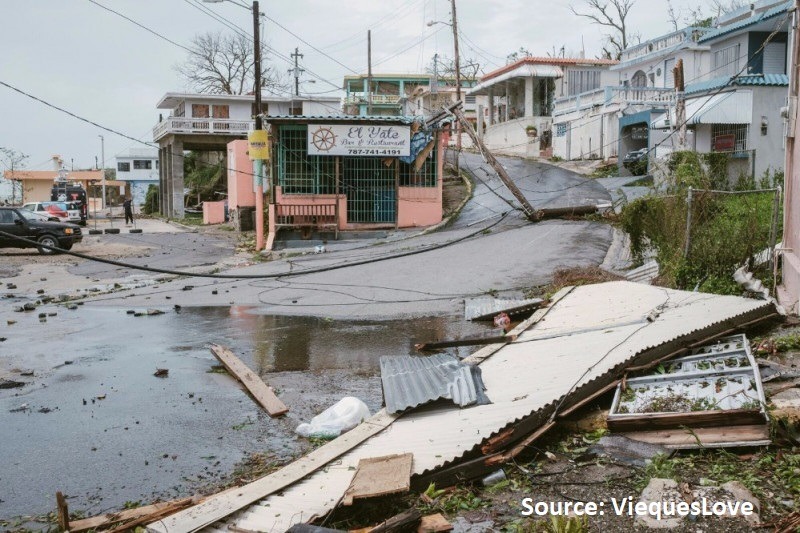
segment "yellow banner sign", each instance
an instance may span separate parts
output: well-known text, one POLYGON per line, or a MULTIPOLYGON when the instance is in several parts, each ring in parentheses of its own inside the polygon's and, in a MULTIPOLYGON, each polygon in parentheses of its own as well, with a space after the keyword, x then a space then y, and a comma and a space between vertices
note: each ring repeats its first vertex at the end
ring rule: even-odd
POLYGON ((248 137, 249 146, 248 153, 250 160, 270 160, 269 145, 269 136, 267 130, 256 130, 249 132, 248 137))

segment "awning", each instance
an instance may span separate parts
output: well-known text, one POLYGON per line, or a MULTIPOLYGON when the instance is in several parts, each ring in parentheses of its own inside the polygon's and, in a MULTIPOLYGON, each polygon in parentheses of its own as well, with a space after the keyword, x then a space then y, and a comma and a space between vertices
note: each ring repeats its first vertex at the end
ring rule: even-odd
MULTIPOLYGON (((750 124, 752 120, 752 91, 733 91, 690 99, 686 99, 686 117, 687 125, 708 124, 750 124)), ((674 107, 651 123, 651 129, 665 129, 677 124, 674 107)))
POLYGON ((468 91, 467 95, 488 95, 488 88, 496 84, 515 78, 541 77, 550 78, 556 78, 563 77, 563 70, 558 66, 546 64, 523 64, 516 68, 493 78, 483 81, 468 91))

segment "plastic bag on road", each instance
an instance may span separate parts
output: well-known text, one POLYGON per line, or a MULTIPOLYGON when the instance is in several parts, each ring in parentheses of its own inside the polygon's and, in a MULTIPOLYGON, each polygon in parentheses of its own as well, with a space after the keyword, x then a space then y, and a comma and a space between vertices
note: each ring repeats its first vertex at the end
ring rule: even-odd
POLYGON ((355 427, 363 420, 370 416, 369 409, 365 403, 356 397, 345 397, 315 417, 308 423, 302 423, 294 430, 303 437, 334 438, 355 427))

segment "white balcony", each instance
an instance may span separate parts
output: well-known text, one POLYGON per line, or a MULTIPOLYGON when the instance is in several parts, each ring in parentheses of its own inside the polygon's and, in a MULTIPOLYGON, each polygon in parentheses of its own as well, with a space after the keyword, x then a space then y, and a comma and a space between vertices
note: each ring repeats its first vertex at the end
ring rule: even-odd
POLYGON ((676 90, 667 88, 639 87, 631 87, 617 86, 601 88, 576 95, 555 100, 553 114, 557 116, 598 106, 606 106, 619 104, 632 105, 671 106, 674 102, 676 90))
POLYGON ((153 140, 156 141, 165 136, 171 134, 209 134, 239 136, 245 135, 252 129, 254 125, 253 121, 228 119, 209 118, 168 117, 156 125, 153 129, 153 140))
MULTIPOLYGON (((372 104, 380 105, 385 104, 398 104, 400 100, 400 95, 394 95, 372 94, 372 104)), ((345 99, 345 104, 364 104, 368 103, 368 95, 361 93, 357 94, 350 94, 345 99)))

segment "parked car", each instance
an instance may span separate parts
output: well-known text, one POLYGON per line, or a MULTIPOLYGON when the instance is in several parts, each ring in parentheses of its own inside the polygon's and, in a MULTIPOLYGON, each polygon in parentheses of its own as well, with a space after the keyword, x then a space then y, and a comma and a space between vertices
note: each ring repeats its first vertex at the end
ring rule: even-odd
POLYGON ((635 176, 643 175, 647 174, 650 149, 646 147, 640 149, 631 151, 626 154, 622 161, 625 168, 635 176))
POLYGON ((623 159, 623 164, 634 163, 640 161, 644 157, 648 155, 649 149, 647 147, 629 152, 626 155, 623 159))
POLYGON ((54 247, 69 251, 75 243, 81 242, 82 238, 81 228, 74 224, 42 220, 42 214, 27 209, 15 207, 0 207, 0 248, 22 248, 37 247, 40 254, 49 254, 58 253, 58 250, 53 250, 47 247, 54 247), (26 239, 26 241, 20 240, 18 238, 26 239))
MULTIPOLYGON (((23 205, 21 208, 36 212, 44 212, 56 217, 62 222, 71 222, 71 217, 65 202, 31 202, 23 205)), ((80 215, 78 212, 78 219, 80 219, 80 215)))

